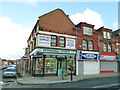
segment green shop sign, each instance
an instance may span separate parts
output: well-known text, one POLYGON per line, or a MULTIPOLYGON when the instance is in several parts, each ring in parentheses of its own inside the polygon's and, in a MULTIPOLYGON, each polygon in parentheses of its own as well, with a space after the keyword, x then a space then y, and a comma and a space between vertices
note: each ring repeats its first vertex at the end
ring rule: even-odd
POLYGON ((76 51, 74 50, 69 50, 57 49, 43 48, 37 48, 33 50, 30 54, 31 57, 31 55, 35 55, 42 54, 40 55, 44 54, 44 55, 48 54, 52 55, 50 54, 63 55, 75 55, 76 53, 76 51))

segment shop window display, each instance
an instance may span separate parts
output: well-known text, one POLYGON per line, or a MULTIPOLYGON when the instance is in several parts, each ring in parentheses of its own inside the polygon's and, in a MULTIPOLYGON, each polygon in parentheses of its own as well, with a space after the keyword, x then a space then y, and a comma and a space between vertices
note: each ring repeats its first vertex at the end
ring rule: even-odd
POLYGON ((72 72, 74 73, 75 71, 75 59, 71 58, 67 58, 67 72, 70 73, 71 73, 71 65, 73 68, 72 72))
POLYGON ((46 58, 45 61, 45 73, 50 74, 56 74, 57 72, 57 59, 55 58, 46 58))
POLYGON ((43 71, 43 58, 37 58, 36 61, 36 73, 41 73, 42 75, 43 71))

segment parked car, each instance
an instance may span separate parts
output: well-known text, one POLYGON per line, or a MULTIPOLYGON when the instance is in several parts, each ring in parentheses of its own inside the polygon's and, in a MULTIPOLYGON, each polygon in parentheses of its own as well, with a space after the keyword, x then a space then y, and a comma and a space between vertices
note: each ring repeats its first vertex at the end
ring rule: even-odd
POLYGON ((10 67, 8 67, 3 73, 3 77, 15 77, 16 79, 16 69, 13 67, 8 68, 10 67))
POLYGON ((0 70, 3 70, 7 68, 7 66, 1 66, 0 70))
POLYGON ((16 68, 16 65, 12 65, 14 64, 10 65, 7 67, 12 67, 16 68))

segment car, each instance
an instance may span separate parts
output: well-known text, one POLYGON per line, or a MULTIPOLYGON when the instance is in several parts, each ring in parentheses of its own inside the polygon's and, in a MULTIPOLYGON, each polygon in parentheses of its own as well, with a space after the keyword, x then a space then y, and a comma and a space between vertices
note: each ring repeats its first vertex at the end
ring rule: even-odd
POLYGON ((8 77, 12 77, 16 78, 17 74, 16 76, 16 69, 13 67, 8 68, 10 67, 8 67, 3 73, 3 78, 8 77))
POLYGON ((12 67, 16 68, 16 65, 12 64, 13 65, 9 65, 8 67, 12 67))
POLYGON ((7 66, 1 66, 0 70, 3 70, 7 68, 7 66))

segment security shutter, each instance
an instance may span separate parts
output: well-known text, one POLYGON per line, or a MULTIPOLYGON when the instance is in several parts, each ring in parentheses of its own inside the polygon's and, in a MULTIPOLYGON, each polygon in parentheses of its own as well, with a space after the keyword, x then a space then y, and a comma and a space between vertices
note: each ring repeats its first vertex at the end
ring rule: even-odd
POLYGON ((99 66, 99 62, 97 61, 84 61, 84 74, 99 74, 100 70, 99 66))
POLYGON ((101 65, 101 71, 112 71, 117 72, 117 62, 115 61, 100 61, 101 65))

